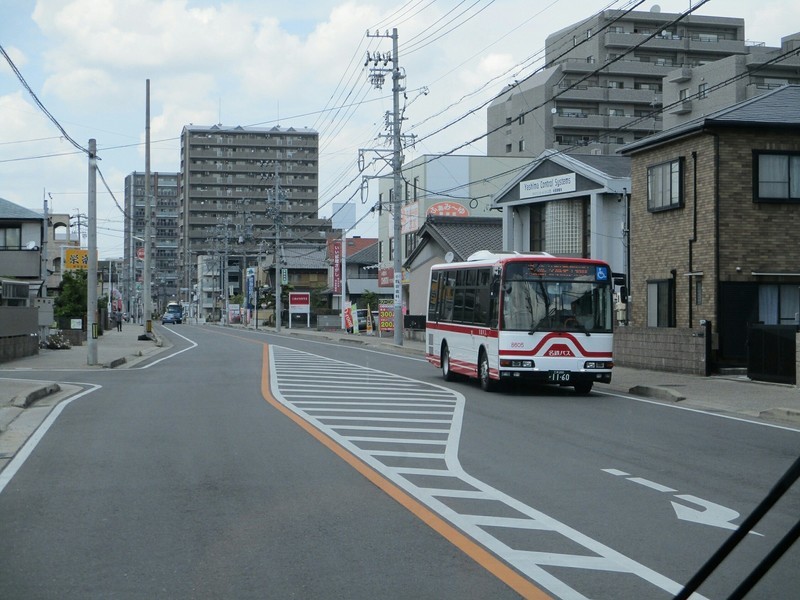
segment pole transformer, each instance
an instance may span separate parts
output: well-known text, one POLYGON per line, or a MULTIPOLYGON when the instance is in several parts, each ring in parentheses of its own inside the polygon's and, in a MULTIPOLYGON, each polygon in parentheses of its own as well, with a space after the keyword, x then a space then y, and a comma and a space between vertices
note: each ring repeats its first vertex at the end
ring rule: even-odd
POLYGON ((401 129, 402 121, 400 106, 400 93, 405 90, 401 83, 404 78, 399 66, 398 45, 398 28, 393 28, 391 33, 367 33, 367 37, 392 38, 392 53, 367 55, 367 66, 371 61, 375 65, 370 71, 370 80, 374 87, 381 89, 385 78, 384 74, 391 70, 384 68, 378 68, 379 62, 385 66, 391 63, 393 107, 391 121, 393 188, 391 205, 393 218, 393 256, 394 327, 394 343, 398 346, 403 346, 402 282, 402 222, 401 217, 402 203, 402 172, 403 154, 401 129))

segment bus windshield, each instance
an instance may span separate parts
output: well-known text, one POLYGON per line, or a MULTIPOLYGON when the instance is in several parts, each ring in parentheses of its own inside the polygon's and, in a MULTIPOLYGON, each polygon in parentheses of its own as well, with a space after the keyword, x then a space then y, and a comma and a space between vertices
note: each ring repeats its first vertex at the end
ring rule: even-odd
POLYGON ((532 268, 515 263, 507 268, 502 288, 502 328, 506 330, 527 331, 531 333, 546 331, 575 331, 589 333, 610 333, 612 329, 612 293, 609 281, 596 281, 589 275, 583 276, 567 269, 562 272, 541 273, 532 268))

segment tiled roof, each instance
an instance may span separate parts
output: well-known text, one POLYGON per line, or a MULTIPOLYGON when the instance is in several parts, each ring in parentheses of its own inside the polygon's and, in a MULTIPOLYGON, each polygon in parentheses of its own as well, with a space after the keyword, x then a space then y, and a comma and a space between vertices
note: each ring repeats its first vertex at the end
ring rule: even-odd
POLYGON ((787 85, 725 108, 710 114, 687 122, 624 146, 619 152, 624 154, 662 143, 709 128, 732 127, 784 127, 793 130, 800 128, 800 85, 787 85))
POLYGON ((374 241, 373 243, 361 249, 346 257, 347 262, 350 264, 373 265, 378 263, 380 259, 379 254, 379 249, 380 247, 378 242, 374 241))
POLYGON ((611 177, 621 178, 630 177, 631 172, 630 159, 629 157, 614 155, 594 155, 586 154, 568 153, 567 156, 572 159, 587 165, 611 177))
POLYGON ((326 247, 322 245, 285 245, 283 249, 282 257, 287 267, 291 269, 327 270, 328 264, 326 254, 326 247))
POLYGON ((4 219, 8 220, 12 219, 19 220, 43 220, 43 215, 32 210, 23 207, 2 198, 0 198, 0 219, 4 219))
POLYGON ((422 238, 427 235, 436 240, 445 250, 454 252, 454 261, 462 261, 475 252, 481 250, 487 250, 497 252, 502 251, 502 220, 498 218, 474 217, 435 217, 429 216, 417 234, 422 238))

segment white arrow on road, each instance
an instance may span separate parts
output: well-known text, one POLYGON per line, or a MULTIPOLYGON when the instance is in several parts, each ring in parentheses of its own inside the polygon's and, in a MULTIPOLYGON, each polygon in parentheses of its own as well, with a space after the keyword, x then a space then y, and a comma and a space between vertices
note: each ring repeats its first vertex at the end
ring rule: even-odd
POLYGON ((734 510, 700 498, 692 495, 677 495, 674 497, 704 508, 700 510, 671 501, 671 503, 679 519, 706 525, 718 527, 731 530, 735 530, 739 526, 730 522, 740 516, 738 512, 734 510))

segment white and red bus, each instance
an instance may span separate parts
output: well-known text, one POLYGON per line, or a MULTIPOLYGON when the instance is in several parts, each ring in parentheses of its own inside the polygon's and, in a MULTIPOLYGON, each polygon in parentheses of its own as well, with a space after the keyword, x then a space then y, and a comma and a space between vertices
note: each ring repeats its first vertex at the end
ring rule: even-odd
POLYGON ((589 393, 594 382, 611 383, 612 363, 613 282, 609 265, 599 260, 557 257, 544 253, 495 254, 487 251, 480 251, 470 256, 467 261, 435 265, 431 268, 426 333, 426 359, 437 367, 441 367, 445 380, 452 380, 457 374, 479 379, 482 389, 489 391, 504 381, 524 381, 572 386, 581 394, 589 393))

